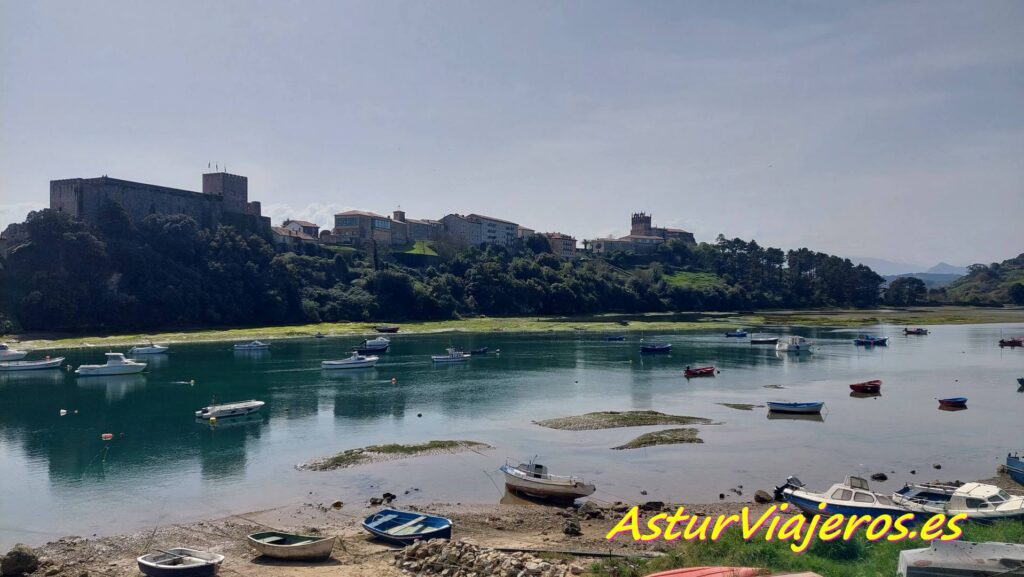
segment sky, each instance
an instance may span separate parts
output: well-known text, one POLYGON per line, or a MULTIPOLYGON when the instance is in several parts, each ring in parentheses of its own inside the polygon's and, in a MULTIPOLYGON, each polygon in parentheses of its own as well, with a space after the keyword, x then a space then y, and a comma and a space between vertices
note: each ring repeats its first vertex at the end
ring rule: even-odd
POLYGON ((788 249, 802 247, 853 257, 868 256, 929 266, 942 260, 956 265, 1003 260, 1024 250, 1024 2, 729 2, 477 1, 411 2, 109 1, 96 2, 0 0, 0 228, 47 204, 49 180, 103 175, 199 191, 208 162, 249 177, 250 200, 260 200, 275 224, 290 216, 329 225, 333 213, 353 207, 388 214, 399 206, 413 218, 438 218, 448 213, 482 213, 583 239, 628 234, 630 213, 651 212, 655 225, 690 229, 701 242, 721 234, 788 249))

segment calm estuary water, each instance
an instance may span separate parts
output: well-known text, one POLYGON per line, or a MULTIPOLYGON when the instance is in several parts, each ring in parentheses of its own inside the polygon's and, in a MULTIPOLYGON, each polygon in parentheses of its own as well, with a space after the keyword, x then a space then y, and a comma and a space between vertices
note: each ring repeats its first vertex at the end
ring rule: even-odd
MULTIPOLYGON (((1024 325, 933 326, 929 336, 903 337, 898 327, 877 327, 869 332, 891 336, 890 346, 865 349, 852 345, 852 329, 778 329, 775 334, 801 334, 821 345, 815 354, 789 357, 714 333, 646 334, 646 340, 672 342, 671 356, 640 357, 638 334, 622 342, 605 342, 599 333, 549 334, 397 335, 376 370, 323 372, 319 360, 342 357, 359 337, 278 341, 267 354, 237 353, 227 343, 174 345, 170 354, 149 358, 150 371, 135 376, 79 378, 65 372, 0 373, 0 550, 17 541, 40 543, 66 534, 91 535, 125 531, 296 503, 341 500, 353 504, 386 490, 400 495, 399 503, 434 501, 497 502, 502 480, 496 469, 506 458, 527 459, 535 455, 558 472, 572 472, 596 481, 599 499, 712 502, 733 486, 768 489, 793 473, 815 488, 837 481, 847 474, 896 471, 881 488, 894 489, 910 478, 989 478, 1007 451, 1024 448, 1024 393, 1017 393, 1016 377, 1024 376, 1024 351, 997 348, 999 336, 1024 334, 1024 325), (636 409, 708 417, 722 424, 699 427, 704 443, 619 451, 609 449, 657 427, 574 432, 543 429, 530 421, 594 411, 636 409), (416 443, 430 439, 469 439, 494 444, 494 451, 421 458, 330 472, 301 472, 296 463, 350 448, 385 442, 416 443), (192 414, 215 396, 222 401, 256 398, 268 403, 257 418, 212 427, 195 421, 192 414), (765 409, 735 410, 718 403, 764 404, 768 400, 825 400, 824 421, 768 419, 765 409), (449 343, 502 350, 459 366, 432 367, 428 355, 441 353, 449 343), (847 383, 883 378, 882 397, 851 398, 847 383), (718 376, 687 381, 680 374, 686 365, 716 364, 722 371, 718 376), (936 397, 968 396, 968 411, 939 412, 936 397), (108 443, 99 437, 108 431, 116 436, 108 443)), ((102 362, 102 349, 63 351, 71 364, 102 362)))

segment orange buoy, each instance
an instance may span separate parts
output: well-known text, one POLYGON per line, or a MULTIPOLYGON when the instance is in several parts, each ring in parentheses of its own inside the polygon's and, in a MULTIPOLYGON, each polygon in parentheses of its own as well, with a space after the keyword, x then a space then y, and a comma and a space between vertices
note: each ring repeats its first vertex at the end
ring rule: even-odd
POLYGON ((102 440, 109 441, 113 439, 114 435, 111 433, 104 433, 100 436, 102 440))

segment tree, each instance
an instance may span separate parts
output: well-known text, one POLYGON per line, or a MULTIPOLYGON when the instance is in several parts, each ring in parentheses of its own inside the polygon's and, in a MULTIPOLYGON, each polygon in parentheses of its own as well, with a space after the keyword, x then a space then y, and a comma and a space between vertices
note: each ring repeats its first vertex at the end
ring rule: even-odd
POLYGON ((1017 282, 1019 283, 1014 284, 1009 288, 1008 293, 1010 299, 1013 303, 1017 304, 1024 305, 1024 283, 1017 282))
POLYGON ((917 304, 923 300, 927 294, 927 289, 925 284, 922 280, 915 277, 900 277, 892 281, 886 292, 885 302, 894 305, 902 305, 911 306, 917 304))

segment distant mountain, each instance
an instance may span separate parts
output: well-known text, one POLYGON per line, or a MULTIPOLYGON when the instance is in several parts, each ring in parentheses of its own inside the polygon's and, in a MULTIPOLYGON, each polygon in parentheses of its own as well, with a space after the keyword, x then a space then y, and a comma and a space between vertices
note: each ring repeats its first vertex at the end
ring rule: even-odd
POLYGON ((951 265, 944 262, 941 262, 923 272, 934 274, 953 275, 962 276, 967 274, 967 268, 965 267, 951 265))
POLYGON ((852 256, 850 260, 857 264, 862 264, 870 268, 880 275, 898 275, 917 272, 925 268, 921 265, 896 262, 878 258, 868 257, 859 258, 852 256))
POLYGON ((925 273, 908 273, 896 275, 882 275, 888 284, 897 278, 904 277, 914 277, 923 281, 928 289, 937 288, 941 288, 949 285, 963 276, 960 274, 939 274, 927 272, 925 273))

